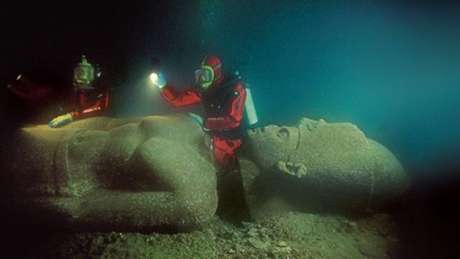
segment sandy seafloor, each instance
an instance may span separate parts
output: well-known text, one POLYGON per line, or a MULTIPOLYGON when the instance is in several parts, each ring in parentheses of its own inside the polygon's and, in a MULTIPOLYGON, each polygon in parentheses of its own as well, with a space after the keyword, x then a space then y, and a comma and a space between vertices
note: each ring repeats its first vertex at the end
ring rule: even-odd
POLYGON ((321 258, 348 258, 352 259, 367 258, 395 258, 394 250, 398 247, 395 225, 388 214, 376 214, 372 216, 352 219, 338 216, 298 213, 289 213, 282 216, 276 216, 257 222, 244 222, 240 227, 225 222, 216 217, 202 228, 188 233, 172 234, 146 233, 122 233, 118 232, 102 233, 49 233, 45 235, 24 233, 10 240, 15 242, 15 248, 9 247, 10 256, 24 258, 321 258))

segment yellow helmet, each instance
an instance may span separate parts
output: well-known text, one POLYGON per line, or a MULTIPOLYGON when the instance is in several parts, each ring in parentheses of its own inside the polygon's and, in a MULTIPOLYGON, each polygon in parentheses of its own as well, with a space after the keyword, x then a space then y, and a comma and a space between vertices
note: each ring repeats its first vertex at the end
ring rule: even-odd
POLYGON ((78 63, 73 72, 73 83, 75 87, 83 89, 92 89, 93 87, 93 83, 95 79, 95 70, 94 66, 90 63, 88 61, 85 55, 82 55, 80 63, 78 63))

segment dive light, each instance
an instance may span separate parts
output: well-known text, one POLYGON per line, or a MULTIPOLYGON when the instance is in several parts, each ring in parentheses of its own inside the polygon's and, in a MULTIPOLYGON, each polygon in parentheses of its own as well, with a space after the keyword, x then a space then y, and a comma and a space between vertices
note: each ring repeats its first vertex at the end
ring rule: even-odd
POLYGON ((152 72, 149 77, 152 83, 155 85, 158 83, 158 78, 159 80, 158 74, 156 72, 152 72))
POLYGON ((149 78, 151 82, 154 86, 156 86, 161 89, 162 88, 166 85, 166 81, 163 74, 161 72, 157 72, 160 71, 160 59, 156 57, 152 57, 151 60, 151 69, 152 73, 149 76, 149 78))
POLYGON ((149 77, 150 80, 153 85, 156 86, 161 89, 162 88, 166 85, 166 81, 162 73, 154 72, 152 72, 149 77))

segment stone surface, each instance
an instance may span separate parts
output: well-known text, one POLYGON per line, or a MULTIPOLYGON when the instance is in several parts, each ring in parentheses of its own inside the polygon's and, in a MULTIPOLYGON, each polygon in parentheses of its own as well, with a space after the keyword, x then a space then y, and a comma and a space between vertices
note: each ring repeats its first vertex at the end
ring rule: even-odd
POLYGON ((399 198, 408 187, 409 181, 407 175, 399 162, 392 153, 379 143, 367 138, 355 125, 348 123, 328 123, 323 120, 316 121, 304 118, 295 126, 281 126, 271 125, 249 131, 244 153, 249 159, 241 162, 246 191, 253 216, 268 214, 272 212, 313 208, 328 211, 338 208, 353 211, 361 211, 377 209, 387 202, 399 198), (263 208, 268 210, 256 211, 263 208))
POLYGON ((186 228, 200 225, 214 215, 217 207, 216 180, 214 168, 202 143, 203 135, 199 127, 186 117, 180 116, 155 116, 139 119, 123 119, 95 118, 79 121, 59 129, 51 129, 44 125, 23 128, 16 135, 7 157, 2 158, 7 168, 0 175, 5 206, 12 211, 17 210, 19 214, 29 215, 33 218, 42 218, 48 222, 61 222, 70 227, 87 227, 93 229, 127 230, 162 227, 171 228, 186 228))
MULTIPOLYGON (((200 128, 187 117, 171 115, 128 119, 93 118, 74 122, 60 129, 51 129, 44 125, 25 127, 12 136, 12 144, 2 158, 5 169, 0 174, 2 202, 6 209, 34 220, 43 219, 54 224, 79 229, 135 230, 161 227, 179 229, 198 226, 213 216, 217 208, 216 173, 200 128)), ((380 208, 385 202, 398 198, 407 189, 408 179, 398 160, 383 146, 368 138, 354 125, 347 123, 329 123, 302 118, 297 125, 292 127, 272 125, 250 131, 243 149, 244 158, 240 159, 241 177, 229 177, 242 182, 250 214, 255 219, 282 212, 344 209, 348 211, 362 211, 380 208)), ((220 177, 224 184, 230 185, 230 180, 220 177)), ((225 205, 236 207, 235 202, 229 202, 225 205)), ((232 208, 221 211, 231 212, 232 208)))

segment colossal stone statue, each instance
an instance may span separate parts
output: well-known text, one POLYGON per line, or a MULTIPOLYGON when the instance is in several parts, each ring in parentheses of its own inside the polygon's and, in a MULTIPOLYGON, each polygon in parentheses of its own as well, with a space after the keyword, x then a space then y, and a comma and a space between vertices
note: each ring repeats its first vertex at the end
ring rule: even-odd
MULTIPOLYGON (((246 155, 250 161, 243 162, 243 174, 246 178, 245 186, 254 217, 256 208, 275 206, 270 208, 271 211, 284 208, 297 209, 311 205, 324 208, 326 211, 338 208, 356 211, 371 210, 380 207, 386 202, 399 198, 408 187, 409 179, 402 166, 392 153, 379 143, 367 138, 355 125, 348 123, 327 123, 323 120, 316 121, 304 118, 295 126, 281 126, 271 125, 249 131, 248 137, 246 141, 246 155), (249 195, 256 192, 257 196, 249 195)), ((258 214, 269 213, 261 210, 258 214)))
MULTIPOLYGON (((201 128, 186 116, 173 115, 128 119, 92 118, 75 122, 62 128, 52 129, 43 125, 21 128, 11 139, 11 144, 3 153, 0 177, 2 207, 7 211, 33 219, 42 218, 51 223, 77 229, 133 230, 155 228, 173 228, 185 229, 198 226, 213 217, 217 210, 218 198, 216 172, 201 128)), ((353 212, 377 209, 387 202, 399 198, 408 187, 408 178, 401 165, 391 152, 381 145, 365 136, 356 126, 348 123, 329 123, 304 118, 295 126, 269 126, 250 130, 242 150, 241 177, 230 175, 217 175, 227 192, 219 192, 221 201, 218 212, 238 215, 233 210, 246 209, 238 204, 237 187, 243 185, 245 198, 252 219, 284 211, 311 211, 313 207, 327 210, 342 209, 353 212)))
POLYGON ((34 216, 46 218, 51 222, 62 222, 69 226, 87 226, 98 229, 138 229, 148 227, 173 227, 184 228, 196 226, 213 216, 217 206, 216 179, 214 169, 202 140, 203 135, 200 129, 190 120, 181 116, 172 116, 166 117, 154 116, 141 119, 123 119, 95 118, 79 121, 60 129, 51 129, 46 126, 34 126, 21 129, 14 138, 14 145, 3 159, 7 169, 0 175, 6 204, 9 208, 22 210, 34 216))

